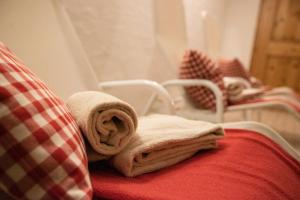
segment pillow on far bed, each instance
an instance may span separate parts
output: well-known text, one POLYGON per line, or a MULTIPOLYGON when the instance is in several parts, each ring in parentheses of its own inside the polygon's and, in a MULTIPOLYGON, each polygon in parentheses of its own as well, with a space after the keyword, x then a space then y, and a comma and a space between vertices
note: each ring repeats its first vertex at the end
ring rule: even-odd
POLYGON ((44 83, 40 80, 6 47, 0 41, 0 189, 6 192, 13 197, 25 199, 91 199, 92 192, 89 175, 87 168, 87 158, 82 136, 76 124, 62 100, 55 96, 44 83))
POLYGON ((224 77, 236 77, 245 79, 245 80, 250 82, 251 75, 250 77, 250 75, 245 68, 241 62, 241 61, 236 58, 232 59, 220 59, 218 62, 218 67, 221 71, 223 73, 224 77))
MULTIPOLYGON (((179 77, 182 79, 203 79, 211 81, 218 86, 222 93, 223 103, 224 107, 228 106, 227 105, 227 94, 223 80, 223 76, 220 70, 216 67, 216 63, 207 56, 202 53, 195 50, 188 50, 185 54, 180 66, 179 71, 179 77)), ((189 86, 184 88, 188 95, 194 104, 198 107, 212 110, 216 110, 216 98, 213 92, 209 89, 203 86, 189 86)))

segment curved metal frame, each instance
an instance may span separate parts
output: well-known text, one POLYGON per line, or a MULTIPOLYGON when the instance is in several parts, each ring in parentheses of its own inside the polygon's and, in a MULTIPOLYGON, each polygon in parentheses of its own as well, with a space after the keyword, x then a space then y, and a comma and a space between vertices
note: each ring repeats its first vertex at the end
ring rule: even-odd
POLYGON ((173 79, 175 80, 171 80, 163 82, 162 85, 167 88, 171 86, 203 86, 211 90, 215 96, 216 98, 216 112, 215 116, 216 118, 216 122, 222 122, 224 119, 224 109, 222 97, 222 93, 219 88, 215 84, 210 81, 206 80, 185 79, 184 79, 173 79))
POLYGON ((159 95, 163 100, 168 109, 169 113, 172 114, 174 113, 174 104, 172 99, 167 90, 161 85, 154 81, 139 79, 135 80, 123 80, 111 81, 101 82, 98 84, 98 88, 104 90, 108 88, 120 87, 125 86, 139 86, 151 89, 152 90, 154 94, 152 96, 148 101, 141 115, 145 115, 149 110, 152 104, 154 99, 153 96, 159 95))
POLYGON ((204 86, 210 89, 215 94, 216 98, 217 105, 216 116, 216 121, 219 122, 223 122, 224 120, 224 112, 231 111, 243 111, 244 113, 244 120, 249 120, 249 117, 247 111, 253 109, 276 107, 279 107, 283 109, 284 109, 293 115, 296 119, 300 121, 300 114, 296 111, 289 105, 283 102, 275 101, 277 100, 271 101, 273 100, 269 99, 268 102, 263 102, 247 103, 238 105, 228 106, 226 110, 227 111, 224 111, 224 109, 222 99, 222 94, 218 87, 212 82, 208 80, 183 79, 185 80, 173 79, 175 80, 170 80, 163 83, 161 84, 167 88, 167 87, 172 85, 175 86, 204 86))

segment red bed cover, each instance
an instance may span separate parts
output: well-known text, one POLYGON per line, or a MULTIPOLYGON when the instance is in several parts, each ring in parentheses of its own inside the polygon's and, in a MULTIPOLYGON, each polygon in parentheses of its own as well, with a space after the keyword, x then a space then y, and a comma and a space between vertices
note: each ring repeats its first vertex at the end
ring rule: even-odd
POLYGON ((94 164, 91 168, 92 183, 94 188, 94 199, 122 199, 155 200, 162 199, 175 200, 192 199, 222 200, 245 199, 253 200, 288 199, 300 200, 300 163, 287 153, 278 145, 269 139, 259 134, 252 131, 230 129, 226 129, 226 137, 219 142, 219 149, 201 152, 192 158, 182 162, 174 166, 155 172, 139 176, 135 178, 126 178, 114 170, 99 164, 94 164))

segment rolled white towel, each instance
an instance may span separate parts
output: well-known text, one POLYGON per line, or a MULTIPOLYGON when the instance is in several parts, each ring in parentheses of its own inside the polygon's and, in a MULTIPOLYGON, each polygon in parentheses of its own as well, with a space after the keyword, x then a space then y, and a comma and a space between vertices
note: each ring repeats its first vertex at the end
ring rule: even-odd
POLYGON ((67 100, 67 105, 80 128, 87 142, 87 152, 89 161, 94 161, 108 158, 120 152, 128 143, 131 138, 134 134, 137 127, 137 115, 134 109, 127 103, 113 96, 100 92, 88 91, 86 92, 80 92, 73 95, 67 100))
POLYGON ((224 83, 227 90, 229 102, 232 103, 238 103, 247 100, 252 99, 259 96, 263 94, 264 90, 263 88, 251 88, 251 87, 250 83, 246 80, 242 78, 238 78, 224 77, 224 83))

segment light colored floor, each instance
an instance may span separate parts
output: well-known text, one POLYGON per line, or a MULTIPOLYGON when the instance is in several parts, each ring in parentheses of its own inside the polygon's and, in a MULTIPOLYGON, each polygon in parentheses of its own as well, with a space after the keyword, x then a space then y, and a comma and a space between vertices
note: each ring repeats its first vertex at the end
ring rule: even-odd
MULTIPOLYGON (((281 110, 273 109, 264 109, 260 111, 260 118, 259 116, 259 112, 257 111, 253 111, 249 113, 250 116, 252 120, 261 122, 271 127, 275 130, 284 138, 300 153, 300 121, 297 121, 295 118, 285 111, 281 110)), ((225 115, 225 120, 226 122, 231 121, 241 121, 243 120, 242 116, 243 116, 241 112, 236 112, 234 113, 229 113, 225 115)))

